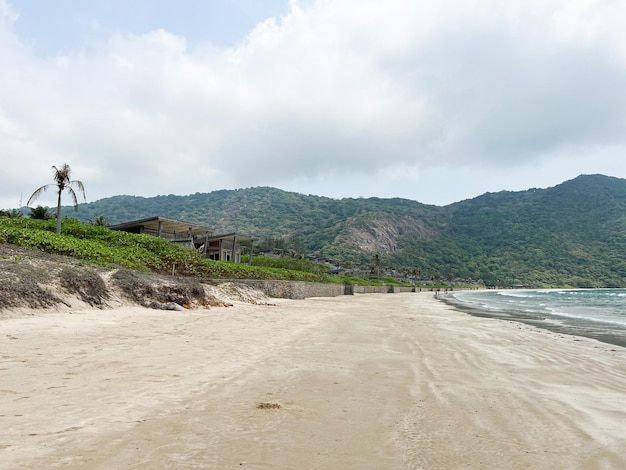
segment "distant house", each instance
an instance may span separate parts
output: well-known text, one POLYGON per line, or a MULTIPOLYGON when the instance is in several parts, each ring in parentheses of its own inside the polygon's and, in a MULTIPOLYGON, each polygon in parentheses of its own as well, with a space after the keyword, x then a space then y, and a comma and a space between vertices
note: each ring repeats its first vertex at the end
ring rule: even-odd
POLYGON ((227 234, 207 237, 207 244, 201 248, 207 258, 220 261, 231 261, 237 263, 241 263, 241 251, 242 245, 249 247, 249 253, 253 252, 253 244, 256 239, 247 235, 236 233, 227 234))
POLYGON ((157 216, 110 226, 111 229, 133 233, 146 234, 165 239, 184 246, 198 250, 207 258, 219 261, 241 262, 241 252, 242 246, 248 245, 251 253, 255 238, 244 234, 232 233, 221 235, 212 235, 212 230, 206 227, 191 223, 157 216))
POLYGON ((195 247, 196 239, 205 240, 211 232, 209 228, 187 222, 170 219, 158 216, 137 220, 111 226, 110 229, 134 233, 151 235, 171 241, 191 248, 195 247))

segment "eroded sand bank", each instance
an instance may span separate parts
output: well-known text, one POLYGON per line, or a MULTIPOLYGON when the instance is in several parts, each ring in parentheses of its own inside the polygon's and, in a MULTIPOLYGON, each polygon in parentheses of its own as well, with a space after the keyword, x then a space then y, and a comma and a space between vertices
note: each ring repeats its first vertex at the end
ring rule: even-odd
POLYGON ((247 305, 172 313, 128 307, 109 311, 87 310, 0 320, 0 468, 254 468, 258 469, 615 468, 626 468, 626 351, 588 340, 555 334, 512 323, 467 316, 423 293, 349 296, 298 301, 277 300, 275 305, 247 305))

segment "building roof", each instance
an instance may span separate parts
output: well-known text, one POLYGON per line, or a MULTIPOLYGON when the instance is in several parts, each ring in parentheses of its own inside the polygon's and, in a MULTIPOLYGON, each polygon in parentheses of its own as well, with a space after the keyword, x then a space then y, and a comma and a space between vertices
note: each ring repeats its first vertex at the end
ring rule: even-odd
POLYGON ((126 231, 143 227, 146 229, 157 232, 159 227, 160 222, 163 232, 178 233, 184 233, 190 230, 192 235, 203 235, 212 230, 209 228, 199 225, 183 221, 165 218, 158 216, 123 223, 111 226, 110 228, 114 230, 121 230, 126 231))
POLYGON ((258 240, 258 238, 251 237, 251 236, 233 232, 233 233, 224 234, 218 235, 210 235, 208 238, 209 241, 220 240, 226 240, 231 241, 235 240, 240 243, 249 243, 258 240))

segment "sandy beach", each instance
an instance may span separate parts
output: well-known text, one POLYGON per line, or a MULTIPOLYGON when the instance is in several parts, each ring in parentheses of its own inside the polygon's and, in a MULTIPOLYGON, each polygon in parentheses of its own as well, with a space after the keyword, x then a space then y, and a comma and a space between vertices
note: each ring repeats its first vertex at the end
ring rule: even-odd
POLYGON ((519 324, 469 316, 433 298, 429 293, 361 295, 296 301, 271 299, 266 306, 235 302, 235 306, 177 312, 125 307, 108 310, 81 309, 0 319, 0 469, 70 468, 75 469, 241 468, 258 469, 527 469, 626 469, 626 350, 582 338, 559 335, 519 324))

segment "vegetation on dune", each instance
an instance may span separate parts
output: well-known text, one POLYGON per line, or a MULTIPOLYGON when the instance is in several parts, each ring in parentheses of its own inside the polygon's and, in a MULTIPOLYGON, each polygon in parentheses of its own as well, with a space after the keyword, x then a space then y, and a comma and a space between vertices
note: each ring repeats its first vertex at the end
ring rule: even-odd
POLYGON ((48 220, 54 218, 53 214, 50 212, 48 208, 40 206, 35 207, 37 208, 30 208, 30 212, 29 217, 33 219, 48 220))
POLYGON ((0 242, 38 250, 43 252, 68 256, 104 266, 119 266, 144 272, 167 273, 174 272, 181 275, 210 279, 280 279, 319 282, 328 280, 326 274, 319 272, 291 270, 282 268, 253 266, 207 260, 196 251, 176 245, 160 238, 111 230, 105 227, 80 222, 74 219, 65 219, 62 223, 62 234, 56 234, 56 221, 19 218, 0 218, 0 242))
POLYGON ((184 279, 172 284, 166 285, 162 282, 156 281, 137 274, 136 272, 128 270, 118 270, 112 277, 115 285, 120 288, 126 297, 130 300, 138 304, 148 308, 163 309, 171 302, 183 306, 188 306, 194 303, 207 306, 207 301, 205 291, 198 281, 188 278, 184 279))
MULTIPOLYGON (((308 260, 298 258, 286 257, 253 256, 252 263, 253 266, 259 266, 269 268, 285 269, 294 271, 298 271, 316 273, 320 275, 325 275, 328 271, 328 266, 308 260)), ((245 263, 249 262, 249 256, 242 257, 242 262, 245 263)))
MULTIPOLYGON (((196 278, 202 280, 225 279, 279 280, 369 285, 411 285, 388 276, 366 278, 351 276, 328 275, 328 266, 303 259, 255 256, 252 265, 215 261, 203 257, 196 251, 153 236, 128 233, 67 218, 62 221, 62 234, 56 234, 56 220, 0 217, 0 243, 36 250, 43 253, 67 256, 85 262, 109 268, 124 268, 145 273, 172 274, 196 278)), ((102 280, 90 270, 82 271, 78 268, 69 268, 60 273, 61 285, 68 291, 79 295, 85 302, 97 307, 102 306, 107 297, 102 294, 102 280)), ((121 280, 130 290, 135 289, 131 274, 119 274, 121 280)), ((21 288, 35 289, 38 283, 21 288)), ((193 297, 193 291, 184 295, 193 297)))
POLYGON ((23 217, 23 213, 17 209, 13 209, 7 210, 2 209, 1 211, 0 209, 0 217, 13 218, 19 218, 23 217))
POLYGON ((63 302, 64 301, 42 286, 53 282, 54 276, 49 268, 35 266, 29 262, 27 258, 21 255, 7 255, 3 248, 8 245, 0 245, 0 251, 2 255, 0 259, 0 310, 25 306, 29 308, 46 308, 63 302))
POLYGON ((105 283, 101 276, 93 270, 82 267, 71 267, 67 266, 60 272, 59 277, 61 286, 68 292, 76 295, 83 301, 93 307, 103 308, 110 296, 105 283))

